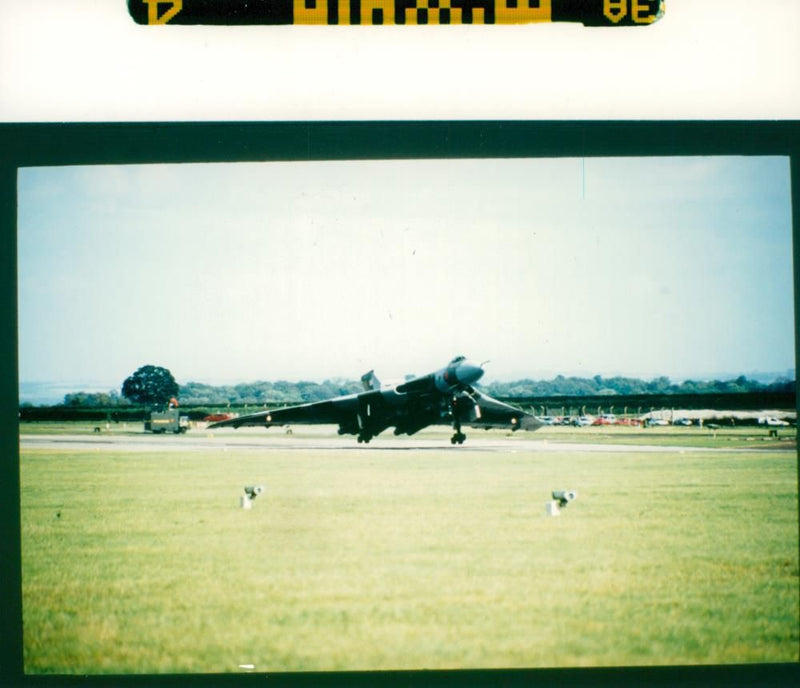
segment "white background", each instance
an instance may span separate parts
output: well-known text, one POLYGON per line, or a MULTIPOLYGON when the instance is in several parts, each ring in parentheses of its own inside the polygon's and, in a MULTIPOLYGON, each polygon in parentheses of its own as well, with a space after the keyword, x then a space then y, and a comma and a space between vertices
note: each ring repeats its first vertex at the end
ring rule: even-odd
POLYGON ((517 26, 335 27, 155 27, 135 25, 128 15, 125 0, 32 0, 0 3, 0 121, 269 120, 490 119, 797 119, 800 112, 800 2, 789 0, 668 0, 664 19, 647 27, 586 28, 576 24, 538 24, 517 26))

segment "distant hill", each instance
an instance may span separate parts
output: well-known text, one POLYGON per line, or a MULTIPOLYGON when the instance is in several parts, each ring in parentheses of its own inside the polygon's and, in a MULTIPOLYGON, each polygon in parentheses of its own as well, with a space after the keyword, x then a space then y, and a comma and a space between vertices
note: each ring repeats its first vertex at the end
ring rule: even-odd
POLYGON ((19 398, 20 404, 44 405, 55 405, 63 403, 66 395, 81 391, 89 393, 106 393, 115 389, 119 393, 120 384, 103 382, 68 382, 28 381, 19 383, 19 398))

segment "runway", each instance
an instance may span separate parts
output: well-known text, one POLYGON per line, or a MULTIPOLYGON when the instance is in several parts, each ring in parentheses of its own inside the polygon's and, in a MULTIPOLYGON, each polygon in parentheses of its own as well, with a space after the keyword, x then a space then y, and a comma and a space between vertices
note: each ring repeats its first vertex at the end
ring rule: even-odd
MULTIPOLYGON (((375 453, 405 451, 537 453, 617 453, 686 452, 688 447, 639 444, 564 442, 538 438, 534 433, 500 434, 494 432, 472 431, 464 445, 454 446, 450 444, 448 435, 440 430, 422 432, 412 437, 398 437, 388 433, 376 437, 368 444, 359 444, 353 436, 338 436, 332 428, 314 427, 290 435, 278 429, 244 428, 239 429, 195 430, 182 435, 156 435, 148 433, 122 433, 102 432, 95 435, 77 434, 24 434, 20 436, 20 448, 37 448, 133 452, 200 452, 237 450, 248 451, 351 451, 375 453)), ((712 448, 692 448, 692 451, 720 451, 712 448)))

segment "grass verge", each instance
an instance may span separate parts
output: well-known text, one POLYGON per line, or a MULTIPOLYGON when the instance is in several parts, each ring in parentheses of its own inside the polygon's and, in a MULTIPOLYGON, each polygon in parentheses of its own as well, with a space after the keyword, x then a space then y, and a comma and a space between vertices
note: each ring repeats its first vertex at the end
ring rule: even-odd
POLYGON ((231 672, 251 663, 260 671, 717 664, 798 660, 798 508, 796 457, 790 452, 651 453, 394 451, 227 450, 214 453, 23 450, 21 455, 24 658, 27 673, 231 672), (556 517, 546 518, 544 505, 552 489, 577 489, 579 498, 556 517), (263 484, 266 489, 249 511, 238 507, 244 484, 263 484))

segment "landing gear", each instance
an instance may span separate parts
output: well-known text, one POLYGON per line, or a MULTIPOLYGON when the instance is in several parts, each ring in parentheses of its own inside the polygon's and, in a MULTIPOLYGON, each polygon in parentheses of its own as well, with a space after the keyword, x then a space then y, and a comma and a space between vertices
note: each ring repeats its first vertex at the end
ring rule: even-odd
POLYGON ((357 439, 358 443, 363 443, 367 444, 372 439, 372 435, 364 433, 362 433, 358 435, 357 439))
POLYGON ((466 435, 461 432, 461 423, 458 417, 458 411, 456 407, 455 399, 454 397, 452 405, 454 421, 453 422, 454 434, 451 438, 451 444, 455 445, 457 444, 462 445, 466 438, 466 435))

